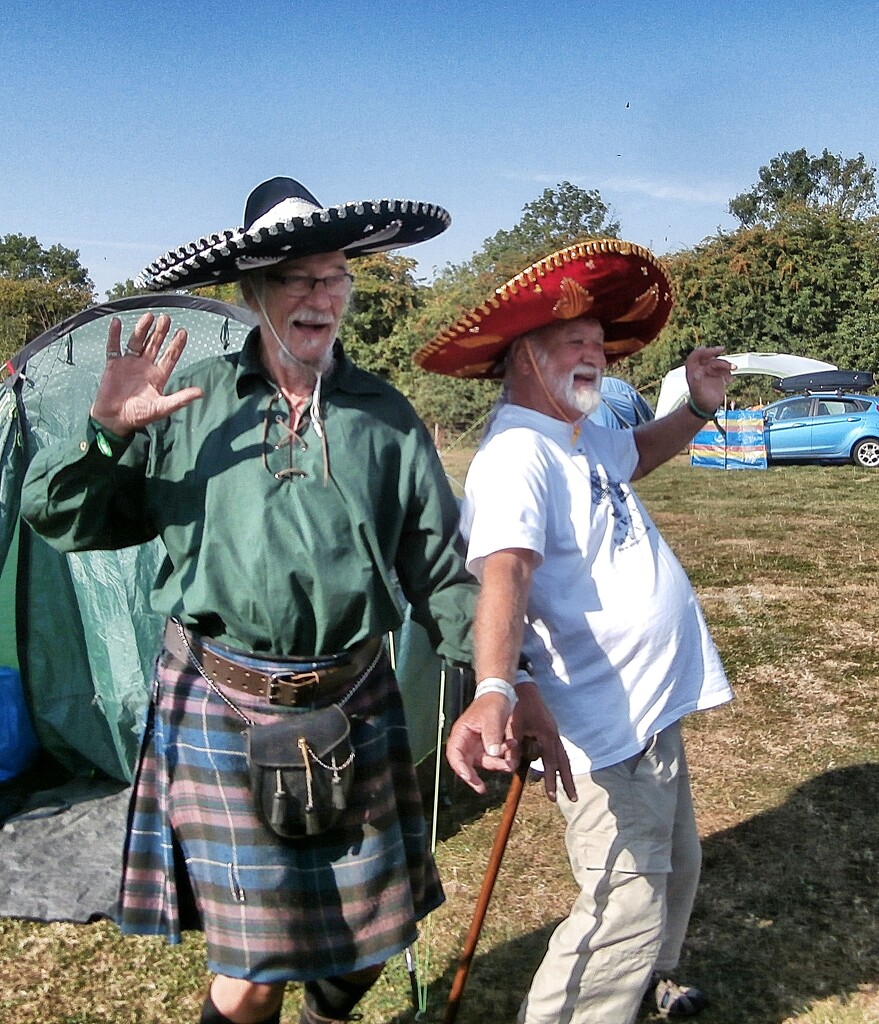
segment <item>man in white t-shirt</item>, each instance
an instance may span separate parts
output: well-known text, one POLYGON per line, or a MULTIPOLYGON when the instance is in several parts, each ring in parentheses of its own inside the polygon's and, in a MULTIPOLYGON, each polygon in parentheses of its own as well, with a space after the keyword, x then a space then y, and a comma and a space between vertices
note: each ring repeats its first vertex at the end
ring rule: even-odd
POLYGON ((686 359, 689 402, 662 419, 626 431, 612 430, 587 421, 599 402, 601 377, 608 360, 641 348, 661 330, 671 305, 671 290, 663 268, 646 250, 614 239, 564 249, 529 268, 416 356, 425 368, 466 376, 504 375, 503 395, 468 474, 462 517, 469 567, 482 583, 475 624, 477 687, 475 700, 454 725, 446 752, 453 770, 479 792, 485 790, 476 768, 512 769, 522 738, 533 737, 541 754, 547 794, 557 801, 567 822, 566 841, 572 869, 581 890, 569 916, 555 931, 519 1014, 522 1024, 627 1024, 634 1019, 649 988, 664 1015, 697 1013, 706 1000, 699 990, 676 983, 668 975, 678 962, 698 882, 701 854, 679 724, 683 715, 722 704, 733 696, 690 582, 629 485, 680 451, 722 402, 732 368, 717 348, 696 350, 686 359), (532 681, 516 682, 520 649, 530 661, 532 681))

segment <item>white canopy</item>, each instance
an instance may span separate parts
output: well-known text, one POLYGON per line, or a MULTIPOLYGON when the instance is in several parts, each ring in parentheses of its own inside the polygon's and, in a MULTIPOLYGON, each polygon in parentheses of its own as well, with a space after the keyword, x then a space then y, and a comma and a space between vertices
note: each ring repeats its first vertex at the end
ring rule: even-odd
MULTIPOLYGON (((760 374, 781 378, 797 374, 836 369, 836 365, 814 359, 786 354, 770 353, 744 353, 723 356, 736 366, 732 374, 760 374)), ((657 418, 666 414, 685 402, 688 396, 685 372, 685 367, 681 366, 670 371, 663 378, 656 406, 655 414, 657 418)))

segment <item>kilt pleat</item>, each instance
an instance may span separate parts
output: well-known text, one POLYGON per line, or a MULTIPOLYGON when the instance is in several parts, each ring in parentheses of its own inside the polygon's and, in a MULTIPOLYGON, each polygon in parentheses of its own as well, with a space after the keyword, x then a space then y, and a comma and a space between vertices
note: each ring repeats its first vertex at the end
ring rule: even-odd
MULTIPOLYGON (((319 836, 285 843, 264 827, 252 808, 245 754, 245 724, 193 669, 165 649, 157 659, 153 695, 133 790, 120 893, 119 926, 126 933, 162 935, 171 943, 181 942, 183 930, 202 929, 205 934, 210 971, 258 982, 301 981, 347 973, 384 961, 415 941, 417 923, 444 899, 432 856, 397 684, 385 658, 346 703, 355 753, 355 775, 349 804, 337 826, 319 836)), ((222 690, 256 724, 268 723, 280 715, 297 713, 230 690, 222 690)))

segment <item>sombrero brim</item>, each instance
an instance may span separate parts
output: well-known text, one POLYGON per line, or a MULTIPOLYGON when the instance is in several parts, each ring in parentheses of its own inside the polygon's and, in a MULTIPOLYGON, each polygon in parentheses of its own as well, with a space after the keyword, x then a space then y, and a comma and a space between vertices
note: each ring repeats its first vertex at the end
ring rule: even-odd
POLYGON ((487 302, 469 312, 418 351, 413 358, 420 367, 433 372, 466 378, 489 378, 501 376, 504 352, 518 335, 567 319, 586 315, 599 321, 604 328, 606 357, 609 363, 639 351, 657 336, 668 318, 673 302, 671 285, 663 265, 645 248, 619 239, 600 239, 568 247, 542 259, 497 289, 487 302))
POLYGON ((443 232, 451 223, 450 214, 440 206, 408 200, 384 199, 374 201, 356 202, 325 208, 253 230, 238 228, 202 237, 186 245, 168 252, 145 268, 134 281, 141 290, 158 291, 200 287, 237 281, 248 270, 300 256, 326 252, 343 251, 350 258, 406 247, 432 238, 443 232))

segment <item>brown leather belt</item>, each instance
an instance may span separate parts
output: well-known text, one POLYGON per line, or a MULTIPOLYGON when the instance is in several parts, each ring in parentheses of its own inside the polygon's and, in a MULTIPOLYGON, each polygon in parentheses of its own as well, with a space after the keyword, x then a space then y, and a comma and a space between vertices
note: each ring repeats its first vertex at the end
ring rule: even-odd
MULTIPOLYGON (((370 638, 337 655, 271 659, 232 650, 184 629, 185 636, 191 650, 206 674, 215 684, 266 700, 268 704, 295 707, 332 703, 344 696, 344 691, 377 662, 382 645, 381 637, 370 638)), ((176 622, 170 619, 165 627, 164 646, 184 662, 190 662, 190 652, 181 637, 176 622)))

